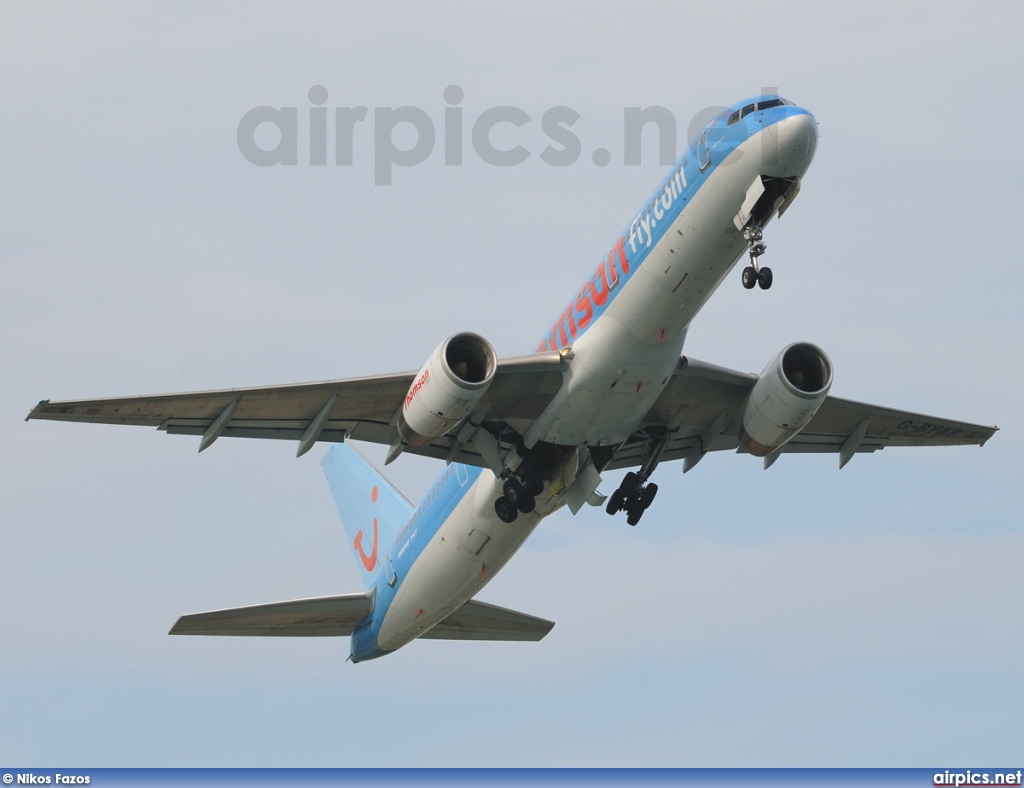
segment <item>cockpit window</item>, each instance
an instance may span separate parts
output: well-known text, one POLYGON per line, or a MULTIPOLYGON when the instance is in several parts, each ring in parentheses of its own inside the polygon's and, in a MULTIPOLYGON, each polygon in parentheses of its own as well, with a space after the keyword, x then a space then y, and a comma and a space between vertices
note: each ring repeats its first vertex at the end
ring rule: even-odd
POLYGON ((734 112, 729 116, 727 125, 732 125, 753 112, 765 110, 780 106, 795 106, 792 102, 780 97, 766 100, 749 104, 734 112))

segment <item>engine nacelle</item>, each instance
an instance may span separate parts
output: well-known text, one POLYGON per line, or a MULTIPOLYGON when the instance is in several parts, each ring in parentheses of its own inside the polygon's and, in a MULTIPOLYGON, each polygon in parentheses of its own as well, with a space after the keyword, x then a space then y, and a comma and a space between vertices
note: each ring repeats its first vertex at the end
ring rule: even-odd
POLYGON ((487 339, 472 333, 462 333, 451 336, 438 346, 415 378, 405 398, 399 417, 398 429, 402 440, 409 445, 422 446, 447 433, 467 417, 493 381, 497 363, 495 351, 487 339))
POLYGON ((744 410, 740 442, 747 451, 756 456, 765 456, 784 445, 800 432, 810 421, 827 396, 833 377, 833 368, 830 360, 823 350, 809 343, 795 343, 786 347, 768 363, 752 389, 744 410))

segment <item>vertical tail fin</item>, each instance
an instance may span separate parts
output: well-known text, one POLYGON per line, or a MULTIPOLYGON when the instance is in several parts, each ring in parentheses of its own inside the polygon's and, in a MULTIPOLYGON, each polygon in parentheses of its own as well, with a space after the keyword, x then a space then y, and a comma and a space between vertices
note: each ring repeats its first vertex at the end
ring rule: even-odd
POLYGON ((384 553, 393 542, 414 508, 369 462, 347 444, 333 445, 321 462, 345 530, 356 554, 357 562, 366 587, 370 588, 384 559, 384 553))

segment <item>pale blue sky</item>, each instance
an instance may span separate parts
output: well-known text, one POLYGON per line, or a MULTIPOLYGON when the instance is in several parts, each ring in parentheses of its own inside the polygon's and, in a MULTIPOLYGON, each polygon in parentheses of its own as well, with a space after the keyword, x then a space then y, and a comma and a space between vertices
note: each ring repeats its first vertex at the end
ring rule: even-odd
MULTIPOLYGON (((813 765, 935 766, 1014 763, 1024 739, 1024 543, 1019 448, 1022 371, 1019 251, 1024 12, 1016 4, 841 3, 728 4, 377 4, 356 8, 262 4, 6 4, 0 12, 0 369, 0 557, 0 761, 104 766, 813 765), (225 439, 199 457, 196 440, 140 429, 21 421, 36 400, 282 383, 415 369, 445 336, 464 329, 485 334, 503 357, 529 352, 663 174, 651 141, 641 167, 622 165, 622 108, 661 104, 677 116, 680 142, 697 112, 757 93, 771 86, 817 115, 821 142, 797 203, 766 235, 773 290, 748 292, 730 276, 689 332, 688 354, 754 372, 788 342, 813 340, 833 358, 836 395, 1001 426, 987 447, 858 455, 840 474, 835 457, 784 457, 768 472, 751 456, 713 455, 683 478, 678 463, 658 468, 659 500, 635 530, 596 509, 551 517, 480 597, 558 622, 542 644, 417 643, 374 663, 347 665, 348 640, 189 639, 164 634, 182 612, 357 590, 361 584, 318 464, 322 449, 295 461, 293 445, 225 439), (424 165, 396 171, 392 187, 373 186, 373 136, 356 134, 354 167, 306 165, 307 89, 326 86, 329 106, 422 106, 441 130, 446 86, 462 86, 467 123, 491 106, 516 105, 535 118, 515 139, 534 153, 521 167, 492 168, 466 150, 464 166, 444 167, 441 142, 424 165), (299 107, 299 165, 259 169, 242 158, 235 141, 239 118, 255 105, 299 107), (539 116, 557 104, 576 109, 583 156, 569 168, 543 164, 539 116), (597 146, 612 150, 612 164, 600 169, 589 158, 597 146)), ((411 499, 426 489, 439 464, 403 456, 388 474, 411 499)))

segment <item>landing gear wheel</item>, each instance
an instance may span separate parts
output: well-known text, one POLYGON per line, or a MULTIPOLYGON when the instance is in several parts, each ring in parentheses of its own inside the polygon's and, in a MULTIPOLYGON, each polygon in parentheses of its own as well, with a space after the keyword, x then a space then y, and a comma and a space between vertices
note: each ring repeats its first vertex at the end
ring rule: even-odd
POLYGON ((521 513, 526 514, 533 512, 536 505, 536 498, 528 492, 525 492, 516 505, 518 509, 521 513))
POLYGON ((496 513, 500 520, 506 523, 511 523, 515 521, 518 515, 518 510, 506 497, 502 496, 497 499, 494 505, 496 513))
POLYGON ((645 510, 650 507, 658 491, 658 484, 650 483, 645 486, 640 497, 640 505, 644 511, 645 510))
POLYGON ((610 515, 614 515, 623 510, 629 510, 634 499, 636 489, 639 477, 636 473, 631 471, 626 474, 619 486, 611 495, 606 506, 606 512, 610 515))
POLYGON ((773 277, 771 269, 767 267, 762 267, 757 275, 757 282, 761 289, 766 290, 770 288, 773 281, 773 277))
POLYGON ((625 497, 617 489, 609 498, 606 508, 607 515, 615 515, 624 508, 626 502, 625 497))
POLYGON ((503 486, 504 497, 508 499, 510 503, 518 508, 519 502, 526 494, 524 486, 514 479, 508 479, 503 486))
POLYGON ((637 525, 643 514, 644 509, 639 507, 629 508, 627 515, 627 523, 631 526, 637 525))
POLYGON ((742 276, 742 284, 745 289, 753 289, 759 280, 758 273, 753 266, 748 266, 743 269, 742 276))
POLYGON ((532 512, 535 508, 536 504, 535 496, 528 492, 524 486, 515 479, 510 479, 505 482, 503 489, 504 496, 514 507, 524 514, 532 512))
POLYGON ((543 491, 544 487, 544 482, 541 477, 532 473, 527 473, 522 476, 522 481, 527 493, 534 496, 540 495, 543 491))

